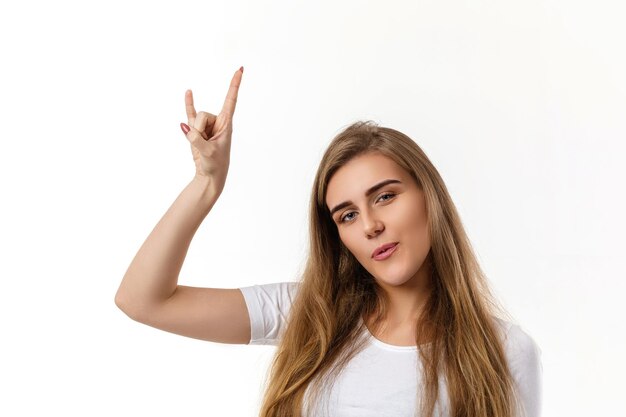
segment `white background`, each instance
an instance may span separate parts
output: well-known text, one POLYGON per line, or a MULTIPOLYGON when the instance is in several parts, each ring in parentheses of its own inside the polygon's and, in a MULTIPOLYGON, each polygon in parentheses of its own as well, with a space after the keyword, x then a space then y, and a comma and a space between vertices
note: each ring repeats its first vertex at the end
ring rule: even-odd
POLYGON ((189 146, 178 125, 185 120, 184 91, 192 88, 198 109, 218 113, 232 75, 242 64, 245 68, 234 123, 230 172, 224 193, 196 234, 180 276, 180 284, 230 288, 296 279, 306 253, 308 199, 317 163, 333 136, 354 120, 369 119, 404 132, 422 146, 444 178, 496 295, 543 350, 545 416, 615 415, 623 406, 624 344, 624 214, 626 75, 624 11, 619 1, 403 1, 264 2, 242 1, 180 1, 168 6, 155 2, 4 2, 0 9, 1 76, 0 81, 1 280, 0 415, 137 416, 253 416, 258 411, 262 381, 275 348, 210 343, 166 333, 129 320, 114 304, 114 294, 132 258, 154 226, 195 173, 189 146))

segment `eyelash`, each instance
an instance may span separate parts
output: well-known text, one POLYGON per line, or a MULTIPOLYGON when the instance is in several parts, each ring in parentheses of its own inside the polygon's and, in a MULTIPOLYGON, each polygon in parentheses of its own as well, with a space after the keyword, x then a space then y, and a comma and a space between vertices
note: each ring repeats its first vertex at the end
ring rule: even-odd
MULTIPOLYGON (((349 220, 345 220, 345 217, 355 212, 348 212, 341 216, 339 220, 339 223, 343 223, 351 221, 349 220)), ((388 196, 392 197, 391 198, 384 201, 388 201, 396 195, 393 193, 388 192, 381 195, 380 196, 377 200, 377 201, 383 197, 388 196)))

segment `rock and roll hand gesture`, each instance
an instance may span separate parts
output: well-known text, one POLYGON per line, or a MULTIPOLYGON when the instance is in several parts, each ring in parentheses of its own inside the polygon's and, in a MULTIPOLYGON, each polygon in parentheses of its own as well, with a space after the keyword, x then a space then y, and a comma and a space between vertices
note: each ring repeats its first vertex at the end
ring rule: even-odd
POLYGON ((232 122, 243 72, 243 66, 233 76, 221 112, 216 116, 205 111, 195 112, 192 90, 185 91, 185 103, 188 125, 181 123, 181 127, 190 143, 194 162, 196 166, 196 177, 208 177, 215 187, 216 191, 221 192, 224 186, 229 166, 232 131, 233 131, 232 122))

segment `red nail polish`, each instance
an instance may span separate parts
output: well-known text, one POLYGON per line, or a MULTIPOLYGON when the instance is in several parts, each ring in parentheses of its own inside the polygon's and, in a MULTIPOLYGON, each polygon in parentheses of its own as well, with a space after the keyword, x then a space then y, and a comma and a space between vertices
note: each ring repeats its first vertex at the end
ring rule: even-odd
POLYGON ((186 124, 184 123, 180 123, 180 126, 182 130, 185 135, 190 131, 190 127, 186 124))
POLYGON ((243 74, 244 69, 243 65, 242 67, 241 65, 240 70, 243 74))

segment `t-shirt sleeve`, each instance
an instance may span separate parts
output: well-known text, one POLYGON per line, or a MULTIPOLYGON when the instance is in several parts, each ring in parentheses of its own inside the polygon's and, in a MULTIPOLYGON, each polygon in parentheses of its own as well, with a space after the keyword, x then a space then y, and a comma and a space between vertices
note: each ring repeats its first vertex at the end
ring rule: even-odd
POLYGON ((518 410, 518 416, 523 417, 540 417, 542 405, 542 379, 543 369, 541 361, 541 350, 535 341, 518 325, 514 324, 510 324, 505 343, 507 358, 512 375, 516 383, 520 402, 523 410, 518 410))
POLYGON ((249 345, 277 345, 284 330, 287 317, 298 288, 298 282, 280 282, 267 284, 249 286, 240 288, 244 298, 249 314, 251 330, 251 337, 249 345))

